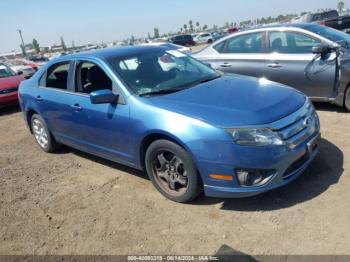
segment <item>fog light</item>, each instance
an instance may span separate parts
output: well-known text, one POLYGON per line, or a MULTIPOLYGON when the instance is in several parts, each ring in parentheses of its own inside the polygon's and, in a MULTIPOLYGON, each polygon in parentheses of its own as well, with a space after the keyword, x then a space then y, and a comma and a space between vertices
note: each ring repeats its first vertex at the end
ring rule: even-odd
POLYGON ((245 187, 254 186, 260 186, 266 184, 271 178, 275 172, 275 170, 263 170, 243 169, 236 169, 235 172, 237 176, 239 184, 242 186, 247 186, 245 187))

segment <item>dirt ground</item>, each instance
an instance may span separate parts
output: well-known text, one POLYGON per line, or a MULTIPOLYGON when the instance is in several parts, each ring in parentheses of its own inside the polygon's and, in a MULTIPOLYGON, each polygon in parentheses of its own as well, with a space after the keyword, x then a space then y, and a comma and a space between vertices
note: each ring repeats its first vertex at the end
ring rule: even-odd
POLYGON ((281 189, 248 199, 214 199, 201 197, 192 204, 183 205, 168 201, 157 192, 143 173, 66 147, 54 154, 47 154, 41 151, 26 128, 21 114, 17 108, 1 110, 0 118, 0 254, 209 254, 215 254, 223 245, 248 254, 350 254, 350 201, 350 114, 337 107, 328 105, 317 105, 322 127, 321 153, 306 172, 293 183, 281 189))

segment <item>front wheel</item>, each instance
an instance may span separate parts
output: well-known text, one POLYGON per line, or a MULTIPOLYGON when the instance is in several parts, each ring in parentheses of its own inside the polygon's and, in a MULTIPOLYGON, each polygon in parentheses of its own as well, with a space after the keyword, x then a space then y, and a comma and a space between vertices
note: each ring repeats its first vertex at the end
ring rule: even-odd
POLYGON ((168 140, 159 140, 152 143, 147 150, 145 158, 145 162, 148 175, 156 189, 167 198, 173 201, 183 203, 188 202, 196 198, 199 194, 201 190, 199 175, 195 166, 189 154, 180 146, 168 140))
POLYGON ((345 107, 349 112, 350 110, 350 87, 348 87, 345 95, 345 107))

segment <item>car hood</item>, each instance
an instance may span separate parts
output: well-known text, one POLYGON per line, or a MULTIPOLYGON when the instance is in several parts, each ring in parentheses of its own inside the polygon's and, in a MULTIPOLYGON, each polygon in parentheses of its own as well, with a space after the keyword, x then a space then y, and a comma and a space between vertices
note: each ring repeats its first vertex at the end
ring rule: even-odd
POLYGON ((201 120, 222 127, 231 127, 247 125, 259 125, 271 123, 289 115, 297 110, 304 105, 306 99, 305 95, 291 88, 266 80, 259 80, 255 78, 234 75, 224 76, 206 83, 178 92, 166 95, 148 98, 155 106, 201 120))
POLYGON ((0 78, 0 89, 3 89, 13 87, 18 87, 21 81, 22 81, 25 79, 21 76, 12 76, 10 77, 0 78))

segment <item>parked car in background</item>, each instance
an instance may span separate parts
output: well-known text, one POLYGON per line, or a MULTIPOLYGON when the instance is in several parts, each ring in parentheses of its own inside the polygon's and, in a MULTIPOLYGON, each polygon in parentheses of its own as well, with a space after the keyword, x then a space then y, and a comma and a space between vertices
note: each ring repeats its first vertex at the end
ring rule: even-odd
POLYGON ((176 50, 186 54, 191 54, 192 52, 191 48, 175 44, 167 42, 151 42, 153 43, 144 44, 142 45, 156 46, 160 46, 165 48, 169 50, 176 50))
POLYGON ((20 83, 24 80, 23 76, 19 75, 8 66, 6 64, 0 63, 0 108, 1 108, 19 103, 18 102, 18 87, 20 83))
POLYGON ((193 54, 194 57, 210 64, 214 68, 227 73, 234 73, 263 78, 291 86, 307 94, 312 100, 329 102, 340 106, 344 106, 350 111, 350 54, 349 50, 350 42, 350 36, 337 30, 316 24, 293 24, 289 25, 272 26, 236 33, 220 40, 209 46, 198 53, 193 54))
POLYGON ((242 197, 255 195, 287 184, 302 174, 317 154, 320 128, 318 117, 312 105, 304 94, 286 86, 242 76, 225 76, 193 58, 175 50, 152 46, 136 46, 100 50, 65 56, 50 62, 29 80, 20 85, 20 104, 26 121, 40 148, 47 152, 53 152, 59 143, 64 144, 131 167, 146 171, 155 187, 166 197, 176 202, 186 202, 196 198, 203 189, 207 196, 226 197, 242 197), (177 66, 169 70, 162 68, 163 60, 171 61, 177 66))
POLYGON ((239 28, 233 27, 230 28, 226 31, 230 34, 236 33, 239 32, 239 28))
POLYGON ((330 11, 326 11, 314 13, 308 13, 302 16, 297 19, 293 20, 296 23, 320 23, 320 22, 339 17, 339 13, 335 10, 328 10, 330 11))
POLYGON ((166 37, 159 37, 161 38, 156 38, 151 40, 151 43, 157 43, 161 42, 164 43, 169 42, 169 39, 166 37))
POLYGON ((40 67, 46 64, 49 60, 48 58, 40 55, 34 55, 29 57, 28 56, 28 60, 32 61, 33 62, 39 67, 40 67))
POLYGON ((214 32, 212 33, 213 41, 214 42, 222 38, 227 36, 229 33, 227 32, 214 32))
POLYGON ((190 35, 179 35, 171 38, 170 41, 175 44, 185 46, 194 46, 196 44, 192 36, 190 35))
POLYGON ((212 43, 214 40, 214 39, 211 33, 205 32, 201 33, 198 33, 194 39, 195 43, 198 44, 212 43))
POLYGON ((37 67, 30 66, 20 59, 15 59, 17 60, 11 60, 7 61, 7 65, 11 67, 11 69, 17 73, 22 73, 25 78, 29 78, 35 74, 37 67), (34 69, 35 67, 36 69, 34 69))
POLYGON ((318 23, 322 25, 326 26, 339 30, 347 32, 349 32, 350 28, 350 17, 349 15, 339 16, 339 15, 338 11, 334 10, 329 10, 331 11, 327 11, 315 13, 310 13, 306 14, 298 19, 294 20, 294 22, 299 23, 318 23))

